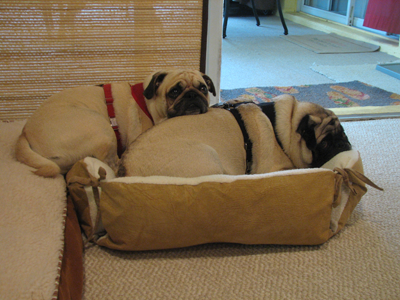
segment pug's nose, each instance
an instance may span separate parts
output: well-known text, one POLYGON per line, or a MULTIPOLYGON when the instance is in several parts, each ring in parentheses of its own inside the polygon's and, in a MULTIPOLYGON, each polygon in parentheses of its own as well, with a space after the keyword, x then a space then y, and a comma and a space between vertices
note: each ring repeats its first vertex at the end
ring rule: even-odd
POLYGON ((193 91, 189 91, 186 95, 185 97, 191 99, 195 99, 197 97, 197 93, 193 91))

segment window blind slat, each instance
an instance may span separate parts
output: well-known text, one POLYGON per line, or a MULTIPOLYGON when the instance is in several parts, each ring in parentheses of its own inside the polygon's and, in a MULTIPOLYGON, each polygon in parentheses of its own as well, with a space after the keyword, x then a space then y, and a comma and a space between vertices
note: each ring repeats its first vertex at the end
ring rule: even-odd
POLYGON ((93 85, 116 81, 140 82, 150 73, 156 70, 174 67, 200 69, 203 1, 159 0, 132 0, 128 1, 116 0, 67 0, 63 1, 41 0, 2 0, 0 4, 0 120, 23 119, 29 117, 38 106, 51 95, 66 88, 82 85, 93 85))

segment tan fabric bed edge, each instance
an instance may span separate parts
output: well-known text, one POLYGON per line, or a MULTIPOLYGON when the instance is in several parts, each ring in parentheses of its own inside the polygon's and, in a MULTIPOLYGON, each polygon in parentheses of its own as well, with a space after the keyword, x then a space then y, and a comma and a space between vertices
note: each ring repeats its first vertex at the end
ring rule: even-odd
MULTIPOLYGON (((361 180, 363 169, 360 155, 356 152, 338 163, 335 171, 328 169, 309 169, 293 170, 293 174, 285 171, 254 176, 222 177, 220 181, 213 179, 197 179, 191 180, 171 178, 132 177, 126 182, 122 179, 116 179, 108 173, 105 181, 105 175, 91 175, 88 169, 92 169, 97 163, 87 159, 76 164, 67 177, 69 189, 76 206, 83 230, 92 242, 112 249, 137 251, 185 247, 200 244, 218 242, 258 244, 314 245, 323 243, 336 234, 344 227, 353 210, 367 190, 365 186, 365 180, 361 180)), ((104 169, 97 166, 98 170, 104 169)))

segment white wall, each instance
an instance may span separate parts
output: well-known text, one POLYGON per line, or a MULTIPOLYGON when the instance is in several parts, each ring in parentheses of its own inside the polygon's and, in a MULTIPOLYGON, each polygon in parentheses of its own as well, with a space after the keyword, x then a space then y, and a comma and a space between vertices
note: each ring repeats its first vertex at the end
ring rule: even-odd
POLYGON ((216 104, 219 100, 220 87, 221 65, 221 59, 222 37, 222 30, 223 0, 209 0, 208 31, 207 41, 206 64, 206 74, 213 80, 216 90, 217 96, 211 98, 211 104, 216 104))

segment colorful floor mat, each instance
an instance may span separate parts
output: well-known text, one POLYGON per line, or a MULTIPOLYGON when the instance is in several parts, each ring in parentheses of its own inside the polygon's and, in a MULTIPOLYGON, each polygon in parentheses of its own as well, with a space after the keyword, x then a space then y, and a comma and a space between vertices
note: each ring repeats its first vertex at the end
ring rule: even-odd
POLYGON ((313 102, 321 105, 326 108, 344 108, 370 106, 387 106, 400 105, 400 95, 357 81, 346 82, 330 84, 306 85, 299 86, 275 87, 257 87, 226 90, 221 90, 221 100, 222 102, 234 99, 250 100, 257 103, 266 102, 271 102, 273 97, 283 94, 289 94, 294 96, 300 101, 304 101, 313 102))

